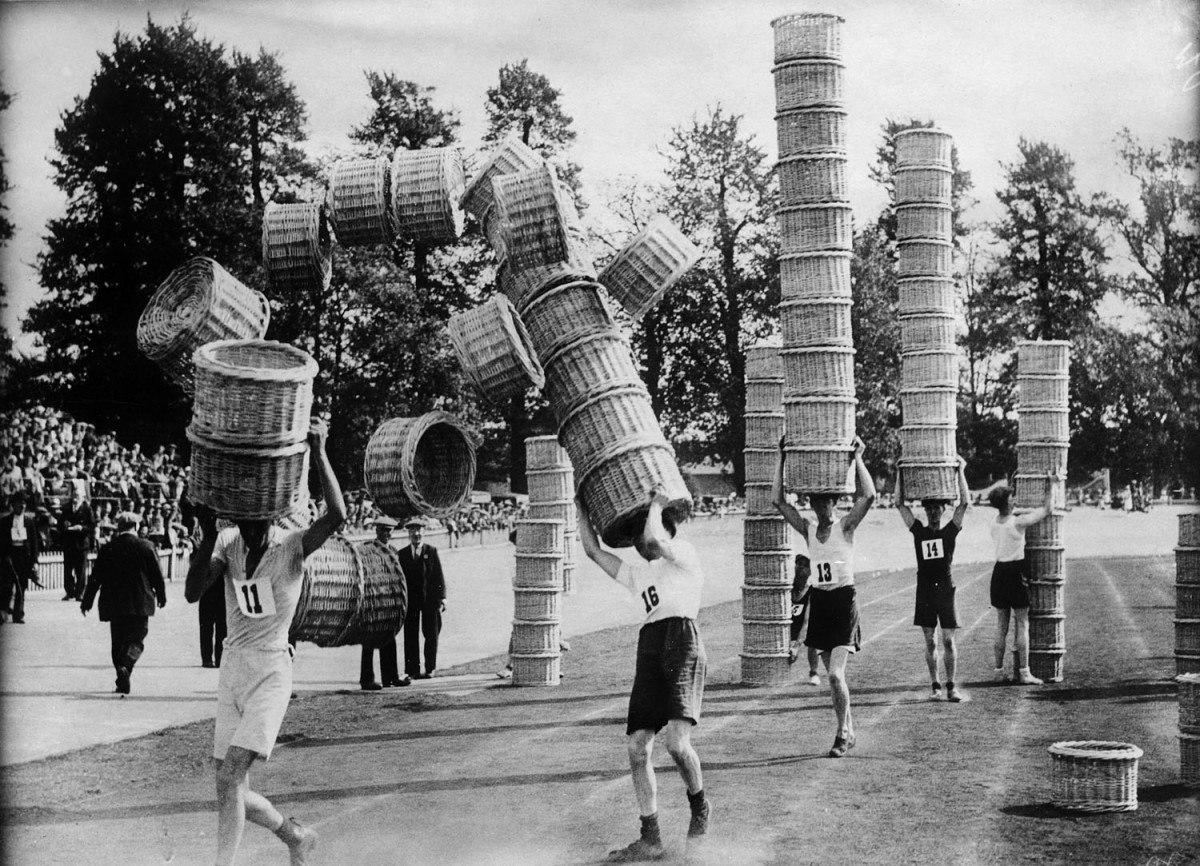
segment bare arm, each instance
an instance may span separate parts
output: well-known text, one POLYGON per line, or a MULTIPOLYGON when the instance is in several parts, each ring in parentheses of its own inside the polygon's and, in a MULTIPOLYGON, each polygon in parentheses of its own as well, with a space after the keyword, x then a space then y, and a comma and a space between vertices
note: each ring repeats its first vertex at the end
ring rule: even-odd
POLYGON ((957 478, 959 500, 952 517, 952 522, 961 529, 967 511, 970 506, 970 494, 965 475, 966 460, 957 454, 958 470, 957 478))
POLYGON ((344 524, 347 514, 346 507, 340 485, 329 462, 326 450, 326 443, 328 432, 327 422, 322 418, 314 417, 311 422, 308 438, 310 448, 318 474, 325 504, 325 511, 314 523, 305 530, 303 537, 303 555, 306 557, 316 550, 335 532, 344 524))
POLYGON ((857 479, 857 495, 856 500, 850 511, 842 520, 843 532, 852 533, 856 528, 874 503, 877 495, 873 480, 862 459, 862 455, 865 450, 865 443, 857 436, 855 442, 854 460, 857 479))
POLYGON ((1052 513, 1054 509, 1053 502, 1053 486, 1056 478, 1047 477, 1043 503, 1040 507, 1020 516, 1014 516, 1013 521, 1015 526, 1028 527, 1040 521, 1052 513))
POLYGON ((623 563, 622 559, 608 551, 602 549, 585 506, 577 500, 577 522, 581 545, 585 554, 612 578, 616 580, 623 563))
POLYGON ((664 507, 669 504, 669 500, 665 495, 660 487, 656 487, 651 495, 651 500, 643 532, 643 540, 648 551, 658 556, 671 561, 675 560, 672 544, 672 538, 665 528, 662 519, 664 507))
POLYGON ((191 555, 185 586, 185 600, 190 603, 196 603, 213 582, 223 577, 225 566, 223 562, 213 562, 212 557, 217 535, 216 520, 215 514, 207 506, 197 505, 196 514, 201 530, 201 541, 191 555))
POLYGON ((898 465, 897 470, 897 475, 895 501, 897 511, 904 523, 907 529, 911 529, 915 521, 914 515, 906 503, 906 497, 904 492, 903 479, 903 470, 898 465))
POLYGON ((786 457, 784 448, 785 440, 782 436, 779 442, 778 460, 772 486, 772 502, 788 523, 808 539, 808 522, 800 512, 787 501, 783 487, 784 465, 786 457))

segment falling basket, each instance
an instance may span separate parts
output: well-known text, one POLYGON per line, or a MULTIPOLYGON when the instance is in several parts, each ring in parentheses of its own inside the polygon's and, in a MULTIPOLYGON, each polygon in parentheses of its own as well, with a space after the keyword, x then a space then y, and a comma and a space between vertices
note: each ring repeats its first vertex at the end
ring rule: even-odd
POLYGON ((743 524, 743 539, 744 551, 774 551, 791 549, 791 532, 789 526, 782 516, 766 517, 747 517, 743 524))
POLYGON ((636 385, 644 386, 633 361, 629 343, 615 330, 584 336, 564 346, 557 352, 543 360, 546 372, 546 381, 543 393, 558 417, 566 417, 580 403, 592 397, 601 384, 614 388, 636 385))
POLYGON ((784 362, 785 378, 785 391, 792 396, 855 396, 854 365, 855 350, 847 347, 823 347, 817 348, 783 349, 781 353, 784 362))
POLYGON ((898 240, 930 239, 944 241, 949 241, 952 237, 952 208, 947 205, 921 203, 896 206, 895 212, 897 223, 896 236, 898 240))
POLYGON ((1178 543, 1180 547, 1200 547, 1200 512, 1191 512, 1178 515, 1178 543))
POLYGON ((493 181, 494 211, 489 214, 489 222, 497 221, 501 227, 506 263, 516 271, 545 267, 570 260, 575 253, 571 248, 573 241, 568 231, 569 224, 577 219, 574 203, 560 183, 553 167, 549 163, 543 162, 537 167, 496 177, 493 181))
POLYGON ((897 242, 898 256, 897 273, 901 278, 922 276, 949 277, 953 273, 952 244, 948 241, 918 240, 897 242))
POLYGON ((852 447, 855 435, 855 416, 857 401, 849 397, 789 397, 784 400, 786 438, 788 446, 845 449, 852 447))
POLYGON ((791 593, 788 587, 769 587, 743 586, 741 590, 743 603, 743 616, 746 620, 771 621, 790 620, 791 608, 791 593))
POLYGON ((288 344, 263 340, 225 340, 209 343, 196 350, 194 357, 196 391, 191 426, 195 434, 211 443, 262 448, 303 442, 308 434, 313 398, 313 380, 318 370, 315 360, 306 352, 288 344))
POLYGON ((843 64, 832 60, 798 60, 776 65, 773 70, 776 98, 776 110, 780 112, 813 107, 839 107, 844 103, 843 64))
POLYGON ((639 320, 658 304, 667 291, 681 279, 702 257, 701 251, 666 217, 660 214, 652 217, 642 229, 632 237, 600 273, 599 280, 614 298, 635 320, 639 320))
POLYGON ((289 640, 312 642, 321 647, 345 646, 345 637, 363 596, 364 578, 362 563, 354 544, 339 534, 331 536, 315 551, 305 559, 300 594, 289 631, 289 640))
POLYGON ((957 303, 957 296, 953 279, 941 277, 917 277, 900 280, 898 284, 898 311, 901 316, 923 313, 954 315, 957 303))
POLYGON ((843 109, 831 107, 819 107, 785 111, 776 115, 777 142, 780 159, 799 154, 812 155, 826 153, 845 155, 847 148, 846 121, 847 115, 843 109))
POLYGON ((1069 372, 1070 354, 1070 341, 1060 340, 1039 340, 1035 341, 1022 341, 1017 343, 1018 363, 1018 376, 1034 374, 1045 375, 1065 375, 1069 372))
POLYGON ((337 240, 344 247, 385 244, 395 239, 398 228, 391 201, 391 164, 385 156, 365 159, 347 159, 336 162, 331 170, 328 194, 329 213, 337 240))
POLYGON ((490 155, 488 159, 465 187, 460 198, 459 205, 482 223, 488 210, 494 203, 492 185, 495 178, 507 174, 535 168, 543 164, 544 160, 539 154, 522 142, 518 136, 509 136, 490 155))
POLYGON ((949 347, 939 350, 901 351, 901 390, 907 390, 933 388, 956 389, 959 383, 959 356, 957 350, 949 347))
POLYGON ((842 53, 842 40, 841 29, 844 19, 836 15, 815 13, 801 13, 782 16, 771 21, 774 35, 774 58, 776 63, 803 58, 840 58, 842 53))
POLYGON ((552 554, 563 555, 565 548, 565 524, 562 520, 534 519, 529 518, 516 521, 516 552, 518 556, 525 554, 552 554))
POLYGON ((893 142, 895 149, 895 163, 898 168, 905 168, 913 166, 936 166, 952 169, 953 138, 946 132, 933 128, 914 128, 900 131, 893 136, 893 142))
POLYGON ((1138 761, 1144 752, 1136 746, 1124 743, 1096 741, 1064 741, 1055 743, 1048 748, 1051 759, 1052 803, 1060 808, 1088 812, 1132 811, 1138 809, 1137 790, 1138 761))
POLYGON ((474 438, 462 423, 449 413, 435 411, 417 417, 388 419, 377 427, 367 444, 364 460, 364 478, 367 489, 377 508, 392 518, 403 519, 418 513, 436 517, 449 516, 464 502, 472 489, 476 467, 474 438))
POLYGON ((958 485, 957 481, 958 467, 955 461, 920 463, 901 460, 899 470, 903 475, 904 490, 907 497, 913 499, 944 499, 952 501, 958 497, 958 485))
POLYGON ((603 391, 578 404, 570 414, 562 418, 559 428, 559 438, 583 477, 592 467, 590 457, 604 450, 610 443, 634 437, 661 438, 661 432, 646 389, 641 385, 603 391))
POLYGON ((1069 377, 1065 375, 1028 374, 1017 376, 1017 391, 1019 408, 1067 408, 1069 396, 1069 377))
POLYGON ((791 588, 793 581, 793 556, 790 550, 770 551, 743 551, 744 583, 748 586, 756 586, 782 588, 791 588))
POLYGON ((779 344, 774 344, 761 343, 747 347, 745 355, 745 381, 783 381, 784 375, 779 344))
POLYGON ((392 162, 392 202, 396 224, 402 236, 411 240, 430 244, 455 242, 463 230, 463 215, 457 203, 465 190, 462 156, 457 147, 450 147, 411 150, 401 147, 395 151, 392 162))
POLYGON ((614 330, 616 325, 599 284, 590 280, 563 283, 539 294, 524 307, 520 316, 540 357, 551 358, 563 347, 582 337, 614 330))
POLYGON ((782 415, 782 402, 785 383, 781 380, 755 380, 746 382, 746 414, 777 414, 782 415))
POLYGON ((814 253, 793 253, 779 257, 782 302, 808 300, 820 298, 851 298, 850 252, 841 251, 825 251, 814 253))
POLYGON ((956 322, 952 315, 929 313, 920 313, 900 316, 901 338, 901 345, 905 351, 939 350, 952 349, 955 345, 956 322))
POLYGON ((475 308, 451 316, 447 323, 447 333, 463 371, 482 396, 494 402, 498 402, 522 395, 532 388, 540 388, 545 383, 544 374, 529 334, 509 300, 503 294, 497 294, 475 308))
POLYGON ((189 428, 187 435, 192 447, 188 495, 194 503, 207 506, 219 516, 232 520, 273 520, 293 511, 297 501, 308 496, 307 483, 309 451, 305 442, 271 448, 249 448, 242 446, 231 446, 208 441, 189 428))
POLYGON ((571 466, 568 455, 558 442, 557 436, 547 435, 530 437, 525 438, 526 460, 527 470, 555 469, 563 469, 570 470, 571 466))
POLYGON ((854 485, 851 476, 853 470, 852 451, 847 448, 822 448, 788 447, 785 468, 785 479, 790 490, 807 494, 836 494, 853 493, 854 485))
POLYGON ((853 347, 853 338, 851 324, 851 313, 852 301, 848 298, 823 298, 811 300, 783 302, 779 307, 783 344, 789 348, 808 348, 838 346, 853 347))
POLYGON ((588 514, 600 537, 609 548, 628 547, 643 533, 651 492, 656 487, 661 487, 670 504, 665 509, 678 524, 690 514, 692 498, 681 475, 672 450, 660 437, 658 442, 644 438, 617 442, 593 459, 593 469, 587 470, 581 467, 578 493, 588 510, 588 514))
POLYGON ((851 206, 843 204, 816 204, 780 208, 776 213, 780 240, 780 251, 782 255, 833 250, 850 250, 852 243, 853 216, 851 206))
POLYGON ((782 158, 776 167, 780 185, 780 201, 790 205, 842 202, 849 201, 846 173, 846 157, 835 154, 797 155, 782 158))
POLYGON ((776 446, 785 429, 784 413, 770 413, 752 414, 748 413, 744 416, 745 432, 745 446, 750 449, 768 449, 776 446))
POLYGON ((373 540, 354 544, 354 550, 358 557, 363 577, 361 594, 357 608, 340 639, 339 645, 354 645, 373 646, 397 635, 403 625, 407 606, 406 580, 397 552, 385 544, 373 540))
POLYGON ((791 669, 788 653, 756 653, 742 652, 740 658, 741 682, 747 685, 758 686, 767 686, 780 685, 789 681, 791 669))
POLYGON ((898 205, 921 203, 950 204, 952 200, 952 173, 950 169, 939 166, 918 166, 897 169, 893 175, 895 190, 895 200, 898 205))
POLYGON ((332 239, 326 209, 322 203, 267 203, 264 213, 262 233, 262 256, 269 283, 278 293, 304 293, 321 292, 328 288, 332 273, 332 239))

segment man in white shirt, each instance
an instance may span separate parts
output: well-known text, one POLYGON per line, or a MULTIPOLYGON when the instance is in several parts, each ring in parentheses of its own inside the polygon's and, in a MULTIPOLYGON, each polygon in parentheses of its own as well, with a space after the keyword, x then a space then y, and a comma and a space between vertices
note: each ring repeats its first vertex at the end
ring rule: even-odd
POLYGON ((666 746, 686 785, 691 812, 688 847, 698 845, 706 834, 711 808, 704 794, 700 759, 690 741, 691 728, 700 720, 707 657, 696 623, 700 607, 703 575, 699 556, 691 543, 677 536, 673 518, 663 512, 669 501, 659 487, 652 494, 643 533, 633 546, 644 561, 633 565, 602 549, 585 506, 578 502, 579 533, 584 553, 630 593, 642 606, 644 617, 638 643, 636 673, 630 697, 627 725, 627 748, 641 820, 641 835, 630 846, 609 852, 610 863, 661 859, 666 855, 657 820, 656 785, 651 757, 656 732, 665 728, 666 746))

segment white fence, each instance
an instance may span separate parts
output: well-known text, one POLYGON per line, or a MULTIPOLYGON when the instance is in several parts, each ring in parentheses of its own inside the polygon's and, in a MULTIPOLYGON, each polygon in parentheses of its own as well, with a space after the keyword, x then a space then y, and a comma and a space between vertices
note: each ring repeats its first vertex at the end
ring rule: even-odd
MULTIPOLYGON (((37 566, 38 579, 46 591, 64 589, 64 558, 61 551, 41 553, 37 566)), ((160 549, 157 553, 164 577, 169 581, 179 578, 185 578, 188 566, 188 557, 186 553, 160 549)), ((89 576, 96 557, 96 553, 89 553, 85 565, 85 575, 89 576)), ((30 586, 29 591, 37 591, 36 587, 30 586)))

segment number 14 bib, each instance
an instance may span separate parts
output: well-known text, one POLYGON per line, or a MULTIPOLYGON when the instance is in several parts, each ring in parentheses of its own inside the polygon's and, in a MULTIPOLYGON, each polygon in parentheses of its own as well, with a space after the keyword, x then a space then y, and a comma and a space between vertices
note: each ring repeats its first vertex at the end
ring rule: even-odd
POLYGON ((274 597, 270 581, 263 577, 256 577, 242 581, 232 580, 234 591, 240 611, 247 617, 256 619, 274 615, 276 611, 274 597))

